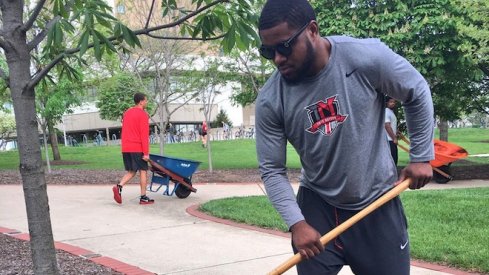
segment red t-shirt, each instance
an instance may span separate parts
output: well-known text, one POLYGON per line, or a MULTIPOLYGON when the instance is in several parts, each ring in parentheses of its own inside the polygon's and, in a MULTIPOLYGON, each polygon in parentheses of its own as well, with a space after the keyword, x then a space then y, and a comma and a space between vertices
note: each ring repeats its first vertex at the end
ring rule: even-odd
POLYGON ((149 115, 141 108, 136 107, 132 107, 126 111, 123 115, 122 126, 121 141, 122 145, 122 152, 131 152, 138 153, 142 152, 144 156, 145 155, 149 155, 149 115))

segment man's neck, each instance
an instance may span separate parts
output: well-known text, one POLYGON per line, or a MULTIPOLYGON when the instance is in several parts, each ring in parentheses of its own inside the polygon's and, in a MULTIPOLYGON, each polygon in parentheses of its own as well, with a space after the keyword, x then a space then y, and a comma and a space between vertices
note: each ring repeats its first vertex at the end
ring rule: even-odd
POLYGON ((315 66, 315 70, 316 74, 318 73, 325 68, 328 64, 330 59, 331 53, 331 44, 328 40, 324 38, 325 39, 321 39, 318 47, 316 52, 317 54, 316 58, 317 62, 315 66))
POLYGON ((324 56, 325 64, 323 65, 327 65, 329 63, 331 55, 332 46, 329 40, 325 39, 324 40, 323 44, 324 46, 324 56))

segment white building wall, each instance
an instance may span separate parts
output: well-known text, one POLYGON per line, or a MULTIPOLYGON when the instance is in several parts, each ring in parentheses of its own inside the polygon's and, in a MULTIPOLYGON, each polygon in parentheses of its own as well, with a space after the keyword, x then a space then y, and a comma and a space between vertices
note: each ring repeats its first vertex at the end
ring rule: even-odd
MULTIPOLYGON (((91 131, 99 129, 112 129, 121 127, 121 122, 101 119, 98 111, 94 104, 87 104, 74 111, 74 113, 63 116, 63 121, 56 125, 57 128, 66 132, 74 132, 91 131)), ((204 118, 203 112, 200 110, 201 106, 200 104, 188 104, 177 109, 171 116, 170 121, 174 123, 181 123, 188 124, 190 123, 201 124, 204 118)), ((218 106, 216 105, 212 107, 211 118, 214 120, 218 112, 218 106)), ((151 119, 150 124, 159 123, 159 117, 156 113, 151 119)), ((176 104, 170 104, 170 112, 179 106, 176 104)))

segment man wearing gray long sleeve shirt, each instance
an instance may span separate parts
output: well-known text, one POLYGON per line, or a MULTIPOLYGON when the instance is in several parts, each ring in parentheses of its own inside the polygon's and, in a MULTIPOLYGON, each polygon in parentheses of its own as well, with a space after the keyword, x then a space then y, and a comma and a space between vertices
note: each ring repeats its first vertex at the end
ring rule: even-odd
POLYGON ((433 107, 429 88, 425 80, 408 61, 398 55, 377 39, 358 39, 342 36, 320 37, 314 13, 307 0, 269 0, 264 6, 260 19, 259 31, 262 42, 260 50, 262 56, 273 61, 277 68, 260 92, 256 102, 256 139, 260 171, 270 200, 291 230, 294 251, 311 260, 299 263, 297 271, 301 274, 335 274, 347 263, 357 274, 409 274, 409 251, 406 222, 400 200, 396 198, 370 215, 324 248, 318 238, 362 209, 407 177, 412 179, 411 189, 421 188, 431 180, 432 170, 429 161, 434 158, 433 141, 433 107), (403 103, 411 142, 410 163, 398 176, 384 131, 384 93, 403 103), (288 142, 295 148, 301 159, 302 175, 297 200, 286 174, 286 147, 288 142))

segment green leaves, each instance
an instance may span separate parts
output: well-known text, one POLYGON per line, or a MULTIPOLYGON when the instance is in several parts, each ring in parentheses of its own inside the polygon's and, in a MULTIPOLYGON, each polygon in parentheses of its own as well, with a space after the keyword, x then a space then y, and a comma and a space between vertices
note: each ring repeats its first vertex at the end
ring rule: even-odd
POLYGON ((118 23, 120 24, 120 28, 122 32, 122 40, 129 44, 132 47, 138 46, 140 47, 141 45, 139 40, 132 30, 131 30, 127 27, 125 25, 118 23))
MULTIPOLYGON (((127 54, 131 48, 140 47, 141 43, 136 34, 147 34, 148 30, 142 30, 133 31, 113 16, 111 7, 103 0, 52 0, 44 12, 38 17, 34 28, 39 28, 31 37, 39 36, 39 29, 47 32, 47 38, 39 46, 41 50, 33 53, 32 58, 37 62, 36 67, 41 69, 42 74, 46 75, 53 65, 59 76, 75 80, 80 77, 73 64, 86 65, 90 59, 88 55, 92 55, 97 61, 101 61, 106 54, 110 54, 120 51, 127 54)), ((243 51, 259 45, 259 37, 255 30, 257 23, 262 0, 197 0, 187 1, 185 5, 181 7, 181 2, 176 0, 162 0, 162 12, 164 25, 148 27, 157 30, 172 28, 179 28, 179 33, 184 37, 199 40, 213 40, 219 37, 221 49, 226 53, 230 53, 234 48, 243 51), (186 17, 186 19, 173 26, 171 23, 186 17)), ((159 16, 153 13, 153 17, 159 16)))
POLYGON ((50 21, 52 25, 48 32, 47 38, 42 51, 45 60, 53 58, 63 53, 78 52, 80 59, 89 49, 93 49, 93 53, 96 59, 100 61, 104 53, 116 52, 117 48, 113 41, 117 41, 117 46, 124 42, 133 47, 141 45, 137 37, 131 30, 121 23, 113 16, 111 7, 101 0, 87 0, 83 1, 79 0, 73 1, 53 0, 52 14, 60 16, 60 18, 55 17, 51 19, 45 16, 39 16, 37 26, 47 26, 50 21), (113 36, 116 39, 108 39, 113 36))
POLYGON ((71 112, 70 108, 81 105, 80 97, 85 93, 85 88, 82 84, 81 79, 81 74, 70 66, 62 68, 72 68, 69 70, 75 70, 76 72, 71 71, 70 75, 77 75, 77 79, 65 77, 59 77, 57 81, 55 81, 47 78, 43 79, 36 89, 36 97, 37 113, 47 121, 50 121, 53 125, 60 121, 61 121, 63 114, 71 112))
POLYGON ((335 34, 345 34, 357 37, 378 37, 395 51, 405 57, 423 74, 430 84, 434 96, 435 108, 437 115, 443 118, 457 118, 461 115, 468 103, 467 99, 474 100, 472 87, 477 86, 482 87, 480 81, 475 80, 474 75, 478 75, 482 72, 477 66, 476 56, 485 56, 479 49, 487 48, 487 44, 479 43, 477 34, 483 34, 485 28, 461 28, 461 26, 485 26, 487 31, 489 16, 489 0, 472 0, 467 2, 460 0, 415 0, 403 1, 399 0, 389 1, 355 1, 353 6, 349 0, 338 1, 318 1, 314 2, 321 32, 326 35, 335 34), (476 10, 486 10, 486 16, 478 17, 476 10))
POLYGON ((105 80, 99 85, 97 107, 100 111, 100 117, 103 119, 119 121, 122 119, 122 115, 125 110, 134 105, 133 99, 133 95, 141 90, 139 83, 135 77, 129 74, 121 73, 105 80))
POLYGON ((1 141, 6 139, 10 136, 13 136, 15 133, 16 126, 14 114, 10 114, 4 113, 0 111, 0 145, 2 145, 1 141))
POLYGON ((236 42, 236 26, 233 25, 229 30, 221 44, 223 48, 224 52, 229 53, 234 46, 236 42))
MULTIPOLYGON (((69 57, 71 53, 77 53, 80 60, 91 49, 96 60, 100 61, 105 53, 112 53, 119 50, 127 51, 126 45, 132 48, 142 46, 136 34, 113 16, 111 7, 103 0, 52 0, 51 13, 54 17, 44 16, 39 16, 37 26, 49 26, 47 38, 42 48, 43 60, 49 60, 61 55, 69 57)), ((212 39, 222 36, 221 47, 227 54, 235 47, 241 50, 245 50, 255 46, 260 42, 254 27, 258 19, 260 1, 254 0, 219 1, 201 0, 192 0, 191 5, 179 6, 180 2, 173 0, 162 0, 162 16, 169 18, 164 22, 172 22, 194 12, 195 14, 179 24, 181 35, 203 40, 212 39), (195 11, 201 7, 200 13, 195 11)))
POLYGON ((48 47, 52 47, 54 51, 54 49, 58 49, 62 48, 62 44, 64 36, 64 33, 63 26, 58 20, 53 26, 49 32, 48 35, 47 39, 47 43, 48 47))
POLYGON ((164 17, 168 16, 170 12, 178 9, 177 5, 176 0, 162 0, 162 16, 164 17))
MULTIPOLYGON (((259 44, 259 38, 255 28, 258 20, 259 8, 255 7, 255 3, 262 2, 253 0, 239 0, 235 1, 224 1, 202 12, 192 19, 185 23, 180 30, 183 36, 187 34, 194 38, 208 39, 222 35, 224 36, 220 43, 225 53, 230 53, 233 48, 236 47, 241 50, 246 50, 259 44)), ((183 10, 177 7, 175 1, 163 1, 163 10, 183 10)), ((192 0, 192 4, 196 7, 193 10, 206 5, 214 1, 192 0)), ((164 11, 163 14, 169 13, 164 11)))

